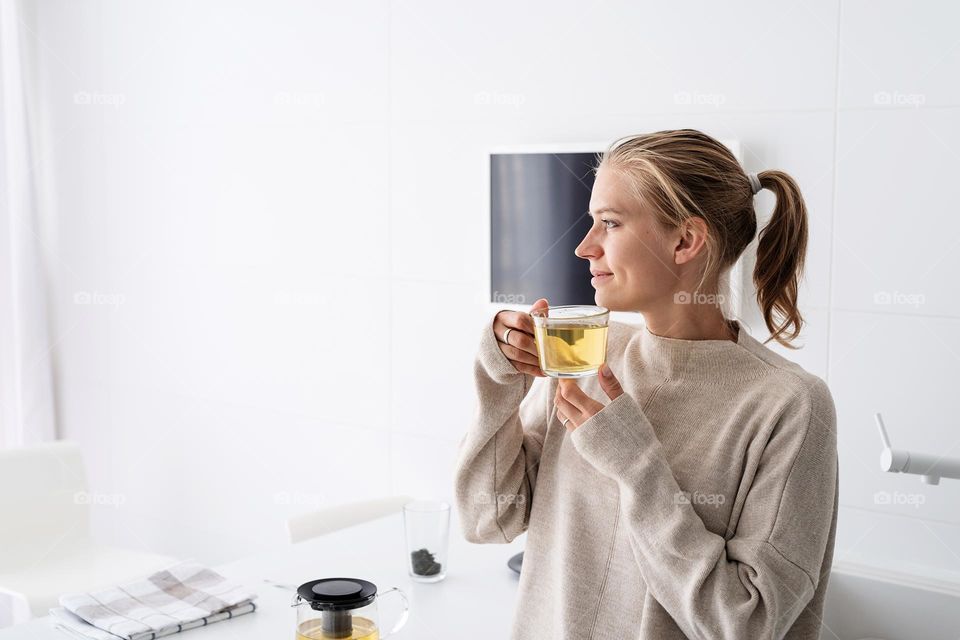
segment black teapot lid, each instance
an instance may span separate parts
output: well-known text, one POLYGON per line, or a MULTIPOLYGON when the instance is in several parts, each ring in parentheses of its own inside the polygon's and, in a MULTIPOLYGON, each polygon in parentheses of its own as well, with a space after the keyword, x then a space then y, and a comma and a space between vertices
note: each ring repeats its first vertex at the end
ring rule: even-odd
POLYGON ((303 584, 298 588, 297 592, 301 599, 309 604, 313 610, 334 611, 341 611, 359 608, 370 604, 376 599, 377 587, 374 583, 362 579, 338 577, 315 580, 303 584))

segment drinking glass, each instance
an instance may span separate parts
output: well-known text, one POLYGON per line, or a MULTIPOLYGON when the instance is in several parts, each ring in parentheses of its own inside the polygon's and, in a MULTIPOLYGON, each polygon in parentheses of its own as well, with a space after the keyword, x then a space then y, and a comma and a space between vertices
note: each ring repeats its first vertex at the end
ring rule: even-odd
POLYGON ((408 571, 414 581, 431 583, 443 580, 446 576, 450 518, 450 503, 431 500, 417 500, 405 504, 403 509, 408 571))
POLYGON ((531 312, 535 327, 535 334, 541 369, 546 375, 557 378, 575 378, 597 375, 600 367, 605 363, 609 310, 603 307, 592 305, 564 305, 531 312))

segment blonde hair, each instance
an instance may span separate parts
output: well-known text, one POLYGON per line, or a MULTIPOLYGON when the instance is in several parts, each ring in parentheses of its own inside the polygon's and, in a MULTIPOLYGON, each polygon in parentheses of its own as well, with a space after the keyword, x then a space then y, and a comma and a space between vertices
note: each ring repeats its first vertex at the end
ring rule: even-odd
MULTIPOLYGON (((723 286, 724 276, 758 232, 751 182, 730 150, 713 138, 697 130, 681 129, 625 137, 614 142, 599 158, 595 171, 607 168, 627 177, 637 201, 650 206, 657 220, 666 228, 678 228, 688 219, 695 216, 703 219, 708 226, 707 257, 701 281, 716 279, 718 286, 723 286)), ((760 231, 753 279, 764 321, 771 334, 767 341, 774 339, 786 347, 797 348, 789 343, 799 335, 804 322, 797 306, 798 285, 803 272, 808 236, 808 224, 806 207, 798 186, 788 174, 776 169, 757 173, 762 188, 770 189, 776 195, 776 205, 769 223, 760 231)))

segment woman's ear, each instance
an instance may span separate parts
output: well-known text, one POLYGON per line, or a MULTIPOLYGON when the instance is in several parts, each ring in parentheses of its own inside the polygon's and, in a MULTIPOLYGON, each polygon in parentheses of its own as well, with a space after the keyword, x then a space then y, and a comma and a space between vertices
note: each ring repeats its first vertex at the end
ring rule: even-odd
POLYGON ((675 264, 683 264, 691 261, 703 251, 706 243, 708 228, 705 220, 698 216, 693 216, 684 221, 679 230, 679 237, 674 252, 675 264))

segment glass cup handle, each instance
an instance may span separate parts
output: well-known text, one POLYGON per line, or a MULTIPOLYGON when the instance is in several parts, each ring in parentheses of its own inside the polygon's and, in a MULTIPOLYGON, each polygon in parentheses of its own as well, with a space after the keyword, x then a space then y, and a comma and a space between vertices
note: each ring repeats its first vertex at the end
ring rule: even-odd
POLYGON ((397 587, 393 587, 381 593, 380 598, 392 592, 399 595, 403 602, 403 610, 397 622, 390 631, 385 634, 380 636, 381 640, 385 639, 399 631, 407 622, 409 615, 409 602, 404 592, 397 587))

